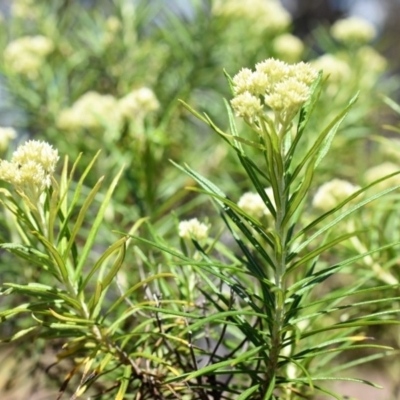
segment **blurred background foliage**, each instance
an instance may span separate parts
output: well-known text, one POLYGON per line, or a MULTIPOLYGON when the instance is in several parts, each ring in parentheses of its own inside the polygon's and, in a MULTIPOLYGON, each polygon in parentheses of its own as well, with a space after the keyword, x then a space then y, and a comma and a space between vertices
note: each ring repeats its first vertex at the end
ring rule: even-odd
MULTIPOLYGON (((398 22, 399 2, 379 1, 383 13, 378 25, 377 40, 350 47, 332 37, 330 27, 338 19, 344 17, 356 2, 310 1, 256 1, 262 5, 252 8, 246 2, 212 0, 162 1, 89 1, 63 0, 51 1, 15 0, 5 3, 4 16, 0 18, 0 81, 1 85, 0 126, 12 126, 18 133, 6 146, 0 146, 1 158, 9 158, 17 145, 28 138, 46 140, 74 163, 79 153, 84 153, 75 173, 80 177, 99 149, 101 153, 82 189, 84 196, 103 174, 107 188, 123 164, 126 172, 117 187, 98 237, 98 249, 91 256, 93 260, 111 243, 120 237, 110 230, 128 231, 139 218, 148 217, 157 230, 157 235, 168 238, 178 247, 177 224, 179 219, 195 217, 212 219, 217 213, 209 201, 186 190, 195 183, 170 163, 187 164, 202 175, 214 177, 213 181, 236 202, 247 189, 248 181, 234 156, 205 125, 199 123, 177 100, 183 100, 201 113, 206 113, 220 126, 229 131, 223 98, 231 98, 224 71, 231 75, 264 59, 274 57, 289 62, 307 61, 325 72, 326 86, 312 121, 310 131, 318 132, 344 107, 355 92, 360 91, 359 99, 337 135, 331 152, 321 165, 314 188, 332 178, 346 179, 360 186, 399 169, 400 145, 393 130, 384 130, 381 125, 398 125, 398 114, 382 100, 384 96, 398 99, 398 22)), ((56 340, 51 345, 38 340, 33 348, 23 341, 16 346, 4 348, 0 354, 0 391, 2 398, 46 398, 42 389, 60 385, 69 366, 44 373, 62 342, 56 340)), ((355 228, 364 229, 363 221, 368 220, 377 233, 350 242, 332 257, 348 256, 398 240, 399 225, 395 217, 398 195, 393 193, 385 205, 366 207, 354 221, 355 228)), ((127 263, 120 273, 120 279, 128 286, 152 272, 157 273, 164 261, 162 255, 144 247, 128 249, 127 263), (140 253, 151 251, 150 260, 140 253), (144 272, 143 263, 153 271, 144 272)), ((39 269, 16 259, 1 249, 0 278, 2 282, 47 282, 39 269)), ((377 271, 371 279, 379 283, 394 283, 400 279, 396 254, 389 250, 383 255, 386 271, 377 271)), ((14 242, 9 214, 1 213, 0 238, 2 242, 14 242)), ((398 338, 388 328, 373 333, 395 347, 399 346, 398 338)), ((0 338, 9 335, 15 328, 15 321, 0 325, 0 338)), ((88 214, 88 221, 95 216, 103 199, 100 192, 88 214)), ((1 308, 11 307, 24 299, 1 298, 1 308)), ((212 221, 215 236, 222 235, 222 222, 212 221)), ((154 231, 142 227, 141 237, 154 238, 154 231)), ((185 282, 177 290, 189 293, 194 283, 185 282)), ((85 239, 85 225, 78 240, 83 247, 85 239)), ((302 145, 308 146, 316 139, 311 134, 302 145)), ((362 267, 372 268, 375 262, 363 260, 362 267)), ((395 385, 388 372, 385 377, 391 389, 395 385)), ((341 285, 339 279, 331 285, 341 285)), ((255 152, 254 161, 261 156, 255 152)), ((316 212, 309 206, 310 215, 316 212)))

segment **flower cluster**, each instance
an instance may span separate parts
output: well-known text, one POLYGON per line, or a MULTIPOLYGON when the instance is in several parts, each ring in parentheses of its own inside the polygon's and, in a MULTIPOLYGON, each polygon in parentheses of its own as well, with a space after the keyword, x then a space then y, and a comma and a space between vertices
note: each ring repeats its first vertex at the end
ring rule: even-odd
POLYGON ((51 177, 55 170, 56 164, 59 158, 58 151, 46 142, 31 140, 20 146, 17 149, 13 154, 10 162, 5 160, 0 160, 0 179, 5 181, 13 185, 15 189, 23 193, 35 204, 38 200, 41 194, 51 183, 51 177))
POLYGON ((320 186, 315 195, 313 201, 313 205, 314 207, 323 211, 328 211, 334 208, 340 203, 360 189, 360 187, 352 184, 346 180, 338 179, 334 179, 320 186))
POLYGON ((4 51, 4 60, 10 70, 18 74, 25 76, 30 79, 35 79, 39 75, 39 71, 45 61, 46 56, 53 51, 54 45, 51 39, 40 35, 35 36, 30 36, 22 37, 11 42, 7 46, 4 51))
POLYGON ((7 127, 0 127, 0 152, 4 152, 8 148, 10 141, 16 138, 17 137, 17 133, 13 128, 7 127))
POLYGON ((257 64, 254 72, 247 68, 242 69, 233 79, 235 97, 231 100, 231 104, 237 115, 251 122, 263 112, 264 104, 274 111, 277 121, 286 126, 293 118, 301 107, 310 96, 310 86, 319 73, 309 64, 302 62, 290 65, 282 61, 271 58, 257 64))
POLYGON ((312 61, 312 65, 316 70, 322 70, 325 78, 327 78, 329 83, 338 84, 349 79, 351 75, 351 69, 347 62, 342 60, 336 56, 331 54, 325 54, 312 61))
POLYGON ((281 5, 278 1, 272 0, 220 0, 214 4, 213 11, 214 15, 228 18, 234 20, 247 20, 251 29, 260 33, 265 32, 272 34, 284 31, 289 25, 291 21, 291 16, 281 5))
POLYGON ((278 58, 283 60, 289 63, 297 62, 301 57, 304 51, 304 45, 302 41, 294 35, 286 33, 276 37, 272 42, 272 47, 278 58))
POLYGON ((57 126, 61 129, 69 131, 73 131, 84 128, 85 129, 95 130, 112 125, 119 125, 121 120, 117 99, 111 95, 103 95, 93 91, 89 91, 79 98, 71 107, 62 111, 58 117, 57 126))
MULTIPOLYGON (((271 215, 270 211, 259 194, 252 192, 245 192, 240 198, 237 204, 245 213, 249 215, 258 219, 264 216, 269 216, 271 215)), ((272 188, 266 188, 265 191, 268 197, 274 206, 274 201, 273 192, 272 188)))
POLYGON ((159 105, 158 101, 151 89, 145 87, 135 90, 118 100, 118 99, 111 95, 103 95, 93 91, 88 92, 82 96, 69 108, 63 110, 60 114, 57 121, 57 126, 61 129, 69 131, 75 131, 81 129, 97 130, 109 127, 119 128, 124 120, 142 120, 149 113, 158 109, 159 105))
POLYGON ((193 218, 193 219, 181 221, 178 228, 179 230, 179 236, 183 238, 188 240, 193 239, 199 241, 208 237, 208 232, 209 228, 206 224, 199 222, 197 218, 193 218))
POLYGON ((369 43, 376 35, 376 30, 374 26, 370 23, 360 18, 354 17, 349 17, 351 18, 342 19, 333 24, 331 28, 331 33, 334 38, 338 41, 346 45, 352 46, 355 45, 360 46, 369 43))
MULTIPOLYGON (((388 161, 373 167, 369 168, 364 174, 364 178, 367 184, 371 183, 386 176, 400 171, 400 167, 396 164, 388 161)), ((400 174, 384 180, 376 185, 375 188, 376 191, 381 191, 400 184, 400 174)))
POLYGON ((37 17, 38 16, 37 7, 37 5, 35 8, 35 0, 13 0, 12 5, 12 15, 15 17, 22 19, 33 19, 37 17))
POLYGON ((141 119, 149 113, 158 109, 160 105, 153 91, 147 87, 143 87, 138 89, 131 92, 125 96, 120 99, 118 105, 121 113, 125 118, 129 119, 133 119, 137 118, 141 119))

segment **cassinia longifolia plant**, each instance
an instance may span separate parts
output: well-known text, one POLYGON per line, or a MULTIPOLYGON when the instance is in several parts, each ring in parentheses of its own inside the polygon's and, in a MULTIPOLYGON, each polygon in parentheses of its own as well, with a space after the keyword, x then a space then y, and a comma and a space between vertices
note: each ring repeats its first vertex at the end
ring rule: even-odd
POLYGON ((339 374, 341 370, 371 360, 372 356, 361 356, 353 362, 335 363, 335 357, 348 350, 376 349, 375 359, 389 354, 391 348, 372 341, 366 332, 368 326, 398 324, 395 291, 398 282, 372 258, 399 243, 388 243, 378 248, 365 248, 353 217, 365 206, 397 188, 370 193, 374 186, 385 181, 382 177, 363 189, 339 178, 326 183, 313 195, 313 177, 328 151, 340 124, 351 109, 356 97, 318 134, 307 130, 323 86, 322 75, 307 63, 290 64, 271 58, 257 64, 254 70, 245 68, 232 78, 227 76, 234 98, 226 105, 231 133, 219 129, 207 115, 200 115, 184 102, 185 107, 213 129, 234 153, 248 178, 249 191, 236 201, 231 199, 216 185, 187 166, 177 166, 201 186, 193 189, 209 196, 219 211, 227 230, 211 237, 212 225, 193 218, 179 223, 180 249, 164 239, 151 224, 142 219, 106 249, 96 246, 96 240, 122 171, 115 178, 105 193, 101 195, 102 178, 83 196, 84 182, 96 161, 97 155, 74 184, 74 174, 80 158, 70 167, 66 157, 59 177, 56 173, 59 152, 45 142, 31 140, 17 148, 10 161, 1 160, 0 178, 11 185, 11 191, 1 188, 2 202, 15 241, 0 246, 37 268, 26 284, 2 283, 1 298, 19 295, 23 302, 17 305, 12 303, 0 313, 1 323, 15 322, 8 342, 41 338, 59 343, 57 364, 71 360, 70 371, 62 382, 58 399, 62 396, 71 378, 77 377, 71 400, 89 393, 102 399, 288 399, 313 398, 319 391, 340 400, 330 387, 329 381, 342 379, 373 384, 362 379, 339 374), (141 268, 143 277, 132 285, 127 284, 123 269, 141 268), (330 288, 326 283, 346 274, 350 276, 349 284, 330 288), (352 272, 363 259, 371 268, 358 275, 352 272), (374 274, 381 272, 384 285, 371 284, 374 274), (314 135, 310 147, 301 146, 305 135, 314 135), (240 132, 236 126, 234 114, 245 122, 240 132), (29 323, 18 324, 20 315, 30 315, 29 323), (86 218, 91 208, 96 209, 95 218, 86 218), (310 207, 324 211, 312 213, 306 212, 310 207), (129 260, 126 256, 129 247, 133 247, 129 260), (383 297, 375 296, 383 291, 389 295, 383 297), (146 235, 137 234, 140 227, 146 235))

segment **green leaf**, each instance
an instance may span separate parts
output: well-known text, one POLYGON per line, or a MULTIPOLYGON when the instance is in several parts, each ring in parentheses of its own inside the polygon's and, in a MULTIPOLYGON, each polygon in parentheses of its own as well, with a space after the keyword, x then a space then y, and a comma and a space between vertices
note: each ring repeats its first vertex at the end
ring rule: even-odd
POLYGON ((0 340, 0 343, 3 343, 12 342, 21 338, 25 336, 31 332, 38 329, 38 326, 33 326, 28 328, 20 330, 14 334, 10 337, 9 338, 0 340))
POLYGON ((117 307, 130 295, 137 290, 142 287, 146 285, 156 279, 171 277, 175 277, 175 275, 171 273, 160 273, 153 275, 139 282, 130 288, 116 301, 115 301, 104 315, 103 320, 117 307))
MULTIPOLYGON (((342 220, 362 207, 367 204, 399 188, 400 188, 400 185, 396 185, 396 186, 389 188, 369 197, 346 210, 343 210, 341 214, 332 221, 326 224, 320 229, 299 245, 293 250, 293 253, 297 254, 306 247, 316 238, 336 225, 342 220)), ((309 229, 310 226, 307 226, 301 233, 302 234, 309 229)), ((290 241, 290 243, 296 240, 300 233, 290 241)), ((339 210, 342 205, 342 203, 336 207, 335 210, 339 210)))
POLYGON ((221 368, 233 366, 239 363, 246 361, 259 352, 266 346, 264 345, 257 347, 245 352, 238 357, 231 359, 226 360, 213 364, 207 366, 199 369, 189 374, 185 379, 186 382, 194 378, 201 376, 208 375, 221 368))
POLYGON ((259 384, 258 384, 251 387, 246 390, 241 394, 237 397, 237 400, 242 400, 251 399, 251 397, 250 396, 259 389, 261 385, 259 384))
POLYGON ((124 372, 122 377, 120 381, 120 386, 117 394, 115 398, 115 400, 123 400, 125 399, 125 395, 128 388, 130 382, 130 378, 132 374, 132 368, 129 364, 124 367, 124 372))
POLYGON ((97 182, 88 195, 83 204, 79 212, 78 216, 70 234, 67 245, 64 251, 63 255, 63 259, 66 260, 70 255, 71 249, 75 243, 76 238, 79 231, 88 212, 88 210, 100 188, 105 177, 101 177, 97 182))
POLYGON ((339 126, 344 119, 355 102, 357 100, 358 94, 352 98, 348 104, 327 126, 320 134, 312 146, 302 160, 298 165, 293 173, 291 177, 291 183, 295 180, 303 168, 311 158, 318 154, 317 159, 318 161, 325 155, 324 151, 330 146, 330 141, 326 142, 326 138, 333 134, 335 134, 339 126), (321 154, 318 152, 322 151, 323 148, 323 152, 321 154))
POLYGON ((58 270, 55 267, 53 262, 49 256, 41 252, 34 247, 16 243, 1 243, 0 247, 7 250, 16 255, 30 262, 40 266, 44 269, 48 271, 60 281, 61 277, 58 270))
POLYGON ((34 235, 38 237, 38 238, 46 248, 52 257, 61 275, 64 282, 64 283, 68 282, 69 277, 68 276, 68 272, 65 264, 61 256, 56 248, 43 236, 38 232, 32 232, 34 235))
POLYGON ((273 398, 273 392, 276 387, 275 385, 276 381, 276 377, 275 373, 273 374, 268 386, 268 389, 263 399, 264 400, 274 399, 273 398))
POLYGON ((119 250, 119 254, 107 275, 106 275, 102 281, 103 290, 104 290, 109 286, 121 267, 123 262, 125 258, 126 250, 125 243, 124 243, 120 246, 119 250))
POLYGON ((111 255, 116 252, 121 250, 125 243, 129 238, 130 237, 126 236, 117 241, 113 244, 105 251, 94 265, 82 283, 79 292, 82 292, 94 274, 111 255))
POLYGON ((308 253, 287 268, 286 273, 292 272, 292 271, 301 266, 304 266, 309 261, 314 259, 329 249, 334 247, 340 243, 358 234, 360 232, 351 232, 340 236, 331 241, 308 253))
POLYGON ((314 164, 312 161, 308 166, 303 180, 300 185, 299 189, 293 194, 289 201, 288 207, 285 214, 284 218, 282 222, 282 226, 286 226, 289 222, 292 217, 296 212, 309 191, 310 186, 311 186, 314 174, 314 164))
POLYGON ((107 207, 109 203, 114 190, 117 185, 123 171, 124 167, 122 167, 115 178, 113 180, 108 190, 107 191, 103 201, 97 214, 87 238, 85 245, 81 252, 78 264, 75 271, 75 281, 77 281, 81 278, 82 271, 93 245, 98 231, 102 222, 107 207))
POLYGON ((63 315, 58 313, 52 309, 50 308, 49 310, 52 316, 53 316, 58 319, 58 320, 72 323, 80 325, 94 325, 94 321, 82 318, 75 316, 63 315))

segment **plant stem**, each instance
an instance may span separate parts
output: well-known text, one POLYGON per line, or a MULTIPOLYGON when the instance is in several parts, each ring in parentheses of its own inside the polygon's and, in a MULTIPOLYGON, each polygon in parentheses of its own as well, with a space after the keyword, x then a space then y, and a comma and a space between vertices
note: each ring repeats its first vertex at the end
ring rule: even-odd
MULTIPOLYGON (((286 269, 286 254, 287 230, 283 223, 287 206, 286 191, 286 184, 284 174, 281 174, 275 169, 276 176, 278 193, 275 194, 276 211, 275 228, 276 241, 274 251, 275 277, 275 301, 274 318, 271 336, 271 344, 269 358, 265 391, 267 391, 272 378, 277 374, 279 355, 280 355, 282 334, 284 319, 285 287, 284 276, 286 269)), ((277 154, 281 161, 283 161, 283 154, 277 154)))

